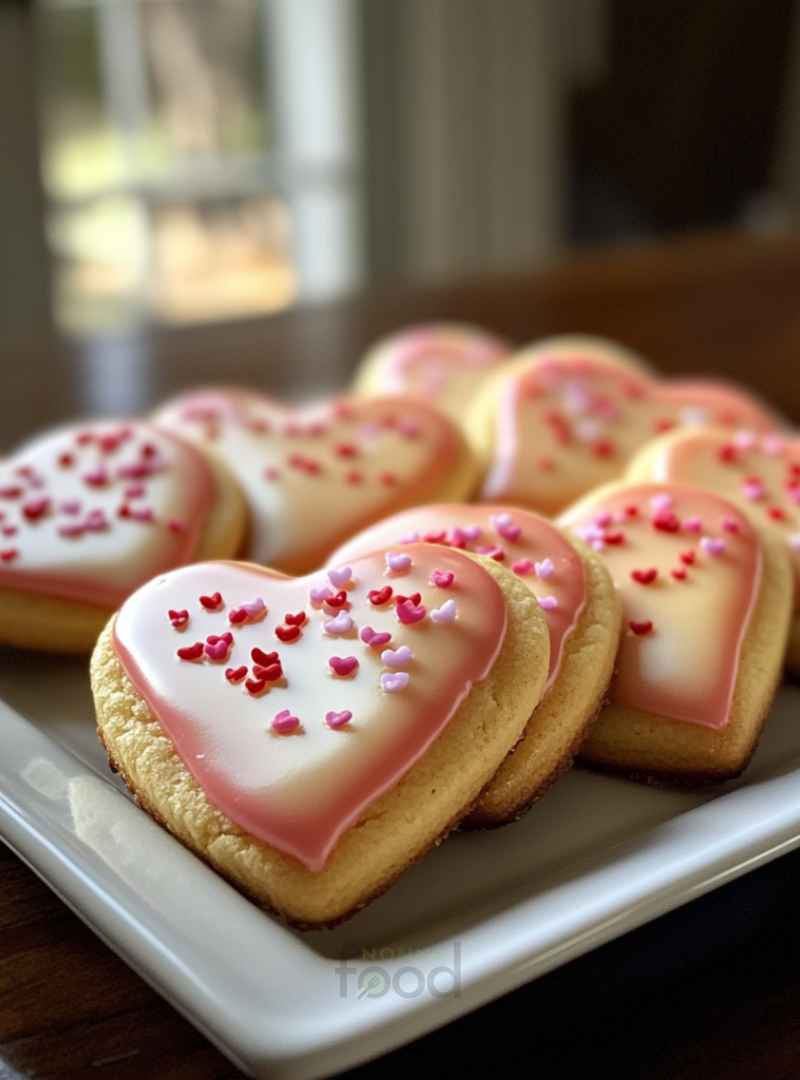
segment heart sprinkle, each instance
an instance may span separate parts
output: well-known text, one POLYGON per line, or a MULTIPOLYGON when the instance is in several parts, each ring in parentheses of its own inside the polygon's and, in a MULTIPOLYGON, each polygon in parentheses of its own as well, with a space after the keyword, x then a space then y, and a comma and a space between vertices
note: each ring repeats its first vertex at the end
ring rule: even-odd
POLYGON ((546 580, 553 576, 555 570, 555 566, 553 560, 547 556, 543 561, 534 562, 534 572, 539 579, 546 580))
POLYGON ((447 571, 435 568, 431 575, 430 583, 435 586, 443 589, 447 589, 451 587, 455 579, 455 574, 451 571, 447 571))
POLYGON ((258 696, 266 689, 267 684, 265 679, 254 679, 252 678, 245 681, 245 686, 248 692, 252 696, 258 696))
POLYGON ((703 536, 700 540, 700 547, 708 554, 716 556, 722 555, 726 549, 726 542, 720 538, 703 536))
POLYGON ((389 693, 398 692, 406 689, 411 678, 407 672, 383 672, 380 677, 380 685, 382 690, 389 693))
POLYGON ((385 556, 385 560, 388 572, 399 573, 404 573, 411 569, 412 563, 411 556, 406 553, 389 552, 385 556))
POLYGON ((539 607, 546 611, 551 611, 558 608, 558 598, 552 595, 542 597, 538 598, 539 607))
POLYGON ((281 662, 273 663, 266 667, 256 664, 253 667, 253 674, 256 679, 268 682, 275 682, 279 680, 283 677, 283 671, 281 662))
POLYGON ((225 676, 228 681, 233 684, 240 683, 245 677, 247 673, 247 668, 244 664, 237 668, 227 668, 225 672, 225 676))
POLYGON ((272 729, 276 734, 283 735, 287 735, 296 730, 300 727, 300 722, 298 718, 290 713, 287 708, 282 708, 281 713, 276 713, 272 718, 272 729))
POLYGON ((695 533, 701 532, 703 527, 702 520, 698 517, 689 517, 684 520, 683 526, 685 531, 695 533))
POLYGON ((9 549, 0 550, 0 561, 7 563, 14 561, 19 557, 19 551, 15 548, 7 548, 9 549))
POLYGON ((651 620, 641 621, 630 620, 628 625, 633 633, 638 636, 642 636, 650 634, 653 629, 653 624, 651 620))
POLYGON ((534 561, 525 558, 517 560, 512 563, 511 568, 516 574, 523 576, 531 574, 534 570, 534 561))
POLYGON ((373 648, 378 648, 391 641, 391 634, 386 632, 378 632, 369 626, 364 626, 359 635, 362 642, 373 648))
POLYGON ((187 609, 177 610, 173 609, 169 609, 168 614, 169 621, 174 628, 180 630, 184 629, 188 624, 190 617, 187 609))
POLYGON ((339 592, 326 598, 325 603, 328 607, 335 610, 343 607, 348 604, 347 594, 344 590, 340 590, 339 592))
POLYGON ((192 645, 177 649, 177 655, 181 660, 194 662, 202 658, 204 650, 204 646, 203 642, 197 642, 192 645))
POLYGON ((275 634, 282 642, 287 643, 293 642, 299 638, 301 634, 301 630, 299 626, 286 626, 280 625, 275 628, 275 634))
POLYGON ((639 584, 644 586, 652 584, 656 579, 658 575, 658 570, 654 566, 643 570, 637 568, 630 572, 632 580, 639 584))
POLYGON ((275 651, 267 653, 257 646, 251 649, 251 658, 254 663, 261 666, 266 667, 279 661, 279 654, 275 651))
POLYGON ((393 590, 391 586, 387 585, 382 588, 370 590, 368 594, 368 599, 373 606, 381 606, 389 602, 393 594, 393 590))
POLYGON ((334 656, 329 658, 328 662, 330 667, 336 676, 343 677, 347 677, 353 674, 358 670, 359 662, 355 656, 343 657, 334 656))
POLYGON ((320 607, 333 595, 331 589, 326 585, 318 587, 311 587, 309 595, 311 604, 316 607, 320 607))
POLYGON ((350 566, 343 566, 343 567, 332 569, 328 571, 328 577, 332 585, 337 589, 341 589, 351 582, 352 576, 352 572, 350 566))
POLYGON ((349 614, 344 611, 340 611, 334 619, 326 621, 323 626, 324 633, 331 636, 343 635, 349 633, 352 629, 354 625, 353 621, 349 614))
POLYGON ((211 595, 202 595, 199 597, 199 601, 203 608, 209 611, 218 611, 223 605, 223 599, 220 592, 216 592, 211 595))
POLYGON ((415 604, 409 599, 397 604, 396 609, 397 616, 400 622, 404 624, 409 625, 418 623, 424 619, 426 614, 426 608, 420 604, 415 604))
POLYGON ((229 612, 229 621, 233 624, 239 625, 246 622, 253 623, 260 621, 266 616, 268 610, 263 600, 259 597, 252 601, 243 603, 229 612))
POLYGON ((328 711, 325 715, 325 722, 330 729, 334 730, 339 730, 343 728, 349 723, 352 718, 352 712, 348 710, 340 711, 328 711))
POLYGON ((307 617, 304 611, 296 613, 286 613, 284 616, 284 621, 287 625, 294 626, 302 626, 305 624, 307 617))
POLYGON ((695 563, 696 557, 695 551, 690 549, 680 553, 679 557, 685 565, 692 565, 695 563))
POLYGON ((410 662, 414 659, 411 649, 407 646, 403 645, 396 650, 387 649, 382 652, 380 658, 382 663, 386 666, 392 668, 398 668, 410 662))
POLYGON ((230 649, 233 642, 233 636, 228 630, 222 635, 208 635, 204 648, 206 656, 210 659, 217 662, 227 660, 230 649))
POLYGON ((451 623, 455 621, 457 613, 457 607, 455 601, 451 598, 438 608, 432 610, 430 614, 433 622, 441 624, 451 623))

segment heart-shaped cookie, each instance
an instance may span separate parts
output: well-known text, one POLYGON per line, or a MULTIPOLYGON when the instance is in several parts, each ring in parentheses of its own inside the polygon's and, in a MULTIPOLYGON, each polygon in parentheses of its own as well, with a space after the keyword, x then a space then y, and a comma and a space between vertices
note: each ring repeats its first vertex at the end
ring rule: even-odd
POLYGON ((734 386, 709 380, 686 379, 666 381, 657 380, 626 357, 620 361, 607 354, 586 353, 580 348, 552 343, 526 351, 482 391, 467 424, 475 446, 487 469, 481 497, 487 501, 509 501, 553 514, 589 490, 622 474, 631 456, 650 439, 676 427, 716 423, 732 429, 743 426, 766 431, 780 425, 780 421, 750 395, 734 386))
POLYGON ((765 435, 743 429, 732 433, 719 429, 708 429, 677 432, 649 443, 631 463, 628 474, 631 480, 650 480, 693 484, 717 493, 744 508, 758 529, 768 529, 788 548, 795 572, 795 612, 786 661, 792 669, 800 669, 800 524, 800 439, 775 433, 765 435))
POLYGON ((404 548, 408 564, 393 569, 387 550, 351 561, 348 571, 294 579, 247 564, 205 562, 156 578, 128 599, 98 644, 91 668, 100 732, 112 759, 144 806, 243 889, 300 923, 332 922, 364 903, 459 819, 516 740, 546 679, 549 650, 545 625, 529 593, 509 572, 427 544, 404 548), (447 590, 429 582, 437 568, 453 576, 447 590), (437 621, 432 614, 452 600, 453 618, 437 621), (173 613, 190 614, 178 626, 173 613))
POLYGON ((344 537, 382 515, 414 503, 441 496, 463 497, 475 483, 475 466, 464 441, 454 423, 422 402, 400 398, 339 400, 293 410, 259 394, 230 389, 190 392, 161 407, 155 419, 160 425, 189 437, 221 456, 236 477, 249 502, 251 525, 247 554, 253 560, 291 572, 304 572, 319 564, 344 537))
POLYGON ((604 559, 619 590, 623 602, 624 630, 608 704, 591 732, 582 754, 591 762, 625 771, 681 780, 720 779, 740 773, 753 751, 779 677, 791 606, 791 571, 785 553, 776 544, 762 548, 757 530, 734 505, 706 491, 686 486, 615 484, 594 492, 562 515, 560 522, 591 545, 604 559))
POLYGON ((377 342, 367 353, 359 370, 355 387, 357 392, 370 395, 401 394, 419 397, 432 402, 459 423, 473 396, 497 364, 507 358, 511 350, 510 344, 478 327, 466 324, 442 322, 409 327, 377 342))
MULTIPOLYGON (((574 545, 551 521, 531 512, 506 507, 457 504, 437 504, 410 509, 381 521, 350 539, 329 558, 333 568, 362 554, 392 544, 424 542, 483 555, 510 569, 536 598, 546 621, 550 638, 550 663, 544 696, 533 711, 522 737, 490 782, 466 822, 472 825, 496 825, 519 816, 570 764, 607 690, 618 646, 622 608, 603 561, 580 543, 574 545)), ((430 580, 447 596, 452 587, 447 570, 437 566, 430 580)))
POLYGON ((74 425, 55 430, 25 444, 12 457, 0 463, 0 641, 52 649, 90 649, 109 614, 133 590, 154 575, 200 556, 234 554, 243 529, 243 509, 233 483, 224 479, 193 446, 144 422, 128 420, 74 425))

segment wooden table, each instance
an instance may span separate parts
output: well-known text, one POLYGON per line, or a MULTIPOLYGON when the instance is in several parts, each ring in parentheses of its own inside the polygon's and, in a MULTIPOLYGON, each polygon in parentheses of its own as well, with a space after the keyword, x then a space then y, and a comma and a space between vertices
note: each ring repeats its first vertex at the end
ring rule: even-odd
MULTIPOLYGON (((800 238, 693 238, 646 250, 585 257, 542 273, 381 295, 287 313, 268 320, 94 340, 82 348, 32 340, 29 348, 6 362, 0 415, 5 446, 45 423, 80 412, 123 412, 147 408, 163 394, 190 383, 240 381, 296 396, 343 385, 360 352, 373 337, 408 321, 439 316, 477 320, 521 341, 556 332, 579 331, 616 336, 670 372, 717 371, 754 386, 796 421, 800 416, 800 238)), ((394 1055, 380 1066, 438 1072, 489 1069, 542 1073, 609 1070, 616 1076, 701 1080, 800 1077, 800 941, 798 852, 612 943, 394 1055)), ((0 845, 0 1077, 220 1078, 239 1075, 233 1067, 86 929, 10 852, 0 845)))

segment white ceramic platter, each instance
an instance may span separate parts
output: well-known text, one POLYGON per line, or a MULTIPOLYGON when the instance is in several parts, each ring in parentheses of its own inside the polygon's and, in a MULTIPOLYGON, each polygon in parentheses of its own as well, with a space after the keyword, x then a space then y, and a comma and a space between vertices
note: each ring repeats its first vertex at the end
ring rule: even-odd
POLYGON ((328 1075, 406 1042, 800 844, 800 689, 783 689, 756 757, 743 781, 704 795, 654 789, 581 771, 570 773, 523 821, 499 831, 455 836, 410 871, 387 895, 338 930, 297 935, 260 912, 139 811, 108 771, 95 734, 84 663, 0 654, 0 836, 120 955, 245 1071, 257 1077, 300 1078, 328 1075))

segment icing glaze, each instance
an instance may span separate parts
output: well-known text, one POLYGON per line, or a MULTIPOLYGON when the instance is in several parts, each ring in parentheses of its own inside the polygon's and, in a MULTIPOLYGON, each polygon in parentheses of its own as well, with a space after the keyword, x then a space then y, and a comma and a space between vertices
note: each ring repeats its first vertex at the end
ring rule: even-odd
POLYGON ((425 397, 456 418, 460 418, 473 395, 496 364, 507 358, 511 348, 505 341, 476 327, 460 324, 441 323, 413 326, 378 343, 369 353, 373 383, 379 393, 397 393, 425 397))
POLYGON ((207 445, 221 454, 246 494, 252 517, 247 555, 254 560, 288 570, 305 569, 317 562, 320 549, 330 550, 347 535, 378 516, 424 498, 443 484, 463 453, 461 437, 447 417, 419 402, 400 398, 339 400, 292 410, 262 395, 236 390, 209 390, 189 393, 164 406, 156 417, 158 424, 207 445))
POLYGON ((706 380, 659 381, 628 363, 558 351, 552 356, 542 355, 519 368, 500 385, 494 456, 481 493, 484 500, 517 502, 553 514, 590 489, 618 476, 636 450, 655 436, 676 427, 712 423, 766 430, 776 427, 776 418, 745 392, 723 383, 706 380))
MULTIPOLYGON (((404 511, 373 525, 347 541, 329 559, 330 566, 344 564, 360 554, 413 539, 480 553, 491 552, 493 557, 515 572, 539 600, 550 634, 550 664, 547 689, 558 676, 566 641, 576 626, 585 605, 586 591, 583 561, 557 528, 545 519, 531 512, 502 506, 454 504, 436 504, 404 511)), ((436 568, 433 581, 442 591, 442 604, 447 602, 448 575, 442 568, 436 568)))
POLYGON ((603 557, 621 595, 627 632, 623 633, 616 672, 610 692, 612 702, 669 718, 717 729, 727 726, 741 648, 760 587, 762 560, 758 534, 736 507, 708 491, 676 485, 617 486, 586 498, 559 518, 561 523, 589 542, 603 557))
POLYGON ((651 466, 654 479, 695 484, 733 501, 746 510, 758 527, 768 527, 787 544, 795 570, 796 607, 800 607, 800 439, 784 436, 762 435, 752 431, 727 432, 709 429, 685 434, 672 440, 654 455, 651 466))
POLYGON ((212 472, 203 456, 191 445, 146 423, 125 420, 87 423, 60 428, 24 444, 12 457, 0 462, 0 587, 13 588, 114 608, 133 590, 153 575, 187 562, 192 557, 212 506, 214 493, 212 472))
POLYGON ((386 570, 383 552, 352 560, 344 606, 354 625, 345 636, 328 636, 323 627, 332 614, 326 601, 311 601, 311 591, 326 586, 324 571, 297 580, 249 565, 226 562, 205 563, 177 569, 147 584, 126 601, 115 620, 114 646, 125 670, 211 802, 250 834, 293 856, 313 871, 322 869, 338 838, 380 794, 394 786, 440 733, 474 683, 488 676, 505 636, 506 606, 499 585, 478 564, 457 552, 417 545, 407 548, 412 564, 399 574, 386 570), (453 571, 455 582, 449 593, 458 610, 453 621, 433 622, 428 613, 439 604, 441 591, 428 582, 436 567, 453 571), (233 636, 225 660, 181 658, 176 652, 231 630, 233 636), (258 597, 265 602, 266 616, 231 628, 227 615, 258 597), (387 666, 381 650, 360 639, 365 626, 390 637, 393 664, 387 666), (398 596, 413 596, 424 617, 410 624, 398 618, 398 596), (286 645, 276 635, 289 614, 306 616, 297 637, 286 645), (197 598, 212 591, 220 591, 224 603, 219 611, 207 611, 197 598), (189 624, 180 632, 170 623, 169 610, 189 610, 189 624), (377 607, 367 596, 376 586, 392 590, 385 603, 377 607), (280 669, 267 675, 260 660, 280 669))

